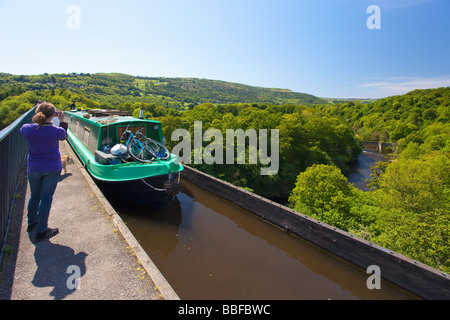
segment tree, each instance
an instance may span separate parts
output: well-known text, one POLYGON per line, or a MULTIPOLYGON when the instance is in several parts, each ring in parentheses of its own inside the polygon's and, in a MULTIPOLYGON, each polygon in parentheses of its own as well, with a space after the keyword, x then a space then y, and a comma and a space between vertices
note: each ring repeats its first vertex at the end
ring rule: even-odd
POLYGON ((367 187, 370 189, 375 190, 379 188, 380 186, 380 176, 385 172, 387 167, 390 164, 387 162, 380 161, 375 164, 375 166, 370 167, 372 173, 370 174, 370 178, 366 180, 368 182, 367 187))
POLYGON ((390 164, 379 178, 379 183, 380 189, 376 191, 381 206, 414 212, 418 214, 432 211, 437 208, 446 209, 450 208, 449 202, 450 188, 450 160, 447 153, 438 151, 421 157, 417 159, 406 159, 402 158, 397 161, 390 164))
POLYGON ((390 249, 434 267, 448 273, 450 272, 450 217, 448 210, 438 209, 421 214, 400 210, 390 209, 378 216, 376 220, 377 228, 382 230, 381 234, 369 240, 390 249))
POLYGON ((337 167, 329 165, 321 165, 315 164, 298 175, 295 187, 289 199, 290 205, 294 210, 305 214, 346 231, 356 228, 359 223, 357 217, 351 216, 351 205, 354 195, 354 187, 348 184, 346 178, 337 167))

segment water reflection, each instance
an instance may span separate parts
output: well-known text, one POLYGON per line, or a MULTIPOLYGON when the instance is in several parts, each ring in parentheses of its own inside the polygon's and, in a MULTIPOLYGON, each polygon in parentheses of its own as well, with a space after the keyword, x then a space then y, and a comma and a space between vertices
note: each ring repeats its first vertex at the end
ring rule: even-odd
POLYGON ((184 299, 373 299, 407 299, 412 297, 384 283, 381 290, 369 290, 366 286, 367 274, 300 239, 289 234, 263 221, 259 218, 187 181, 182 181, 183 190, 168 207, 158 208, 131 206, 119 203, 112 203, 135 236, 180 297, 184 299))
MULTIPOLYGON (((109 198, 110 203, 121 216, 124 221, 130 226, 139 226, 132 230, 135 237, 141 244, 147 250, 160 254, 165 257, 174 250, 178 242, 178 229, 182 222, 181 203, 177 197, 165 207, 156 207, 140 206, 136 204, 131 204, 123 202, 119 202, 109 198), (164 242, 159 240, 164 238, 164 242)), ((184 219, 188 219, 188 211, 187 207, 184 219)))

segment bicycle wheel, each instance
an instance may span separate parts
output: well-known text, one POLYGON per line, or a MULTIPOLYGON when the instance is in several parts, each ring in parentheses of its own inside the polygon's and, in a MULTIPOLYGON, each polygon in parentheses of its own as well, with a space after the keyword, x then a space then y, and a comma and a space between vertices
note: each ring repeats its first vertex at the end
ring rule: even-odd
POLYGON ((154 156, 150 153, 144 147, 139 141, 133 140, 128 144, 127 148, 129 153, 132 157, 138 161, 143 162, 151 162, 154 160, 154 156))
POLYGON ((155 140, 148 138, 147 139, 144 143, 144 146, 147 150, 150 153, 155 157, 165 160, 169 158, 170 157, 170 153, 167 147, 161 143, 155 140))

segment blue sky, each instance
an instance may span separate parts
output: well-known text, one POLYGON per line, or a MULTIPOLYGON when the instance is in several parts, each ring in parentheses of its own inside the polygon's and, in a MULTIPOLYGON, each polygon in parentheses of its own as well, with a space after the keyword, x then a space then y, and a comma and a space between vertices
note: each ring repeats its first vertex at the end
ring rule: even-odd
POLYGON ((228 81, 263 87, 285 88, 322 97, 336 97, 379 98, 408 92, 417 88, 432 88, 450 85, 450 0, 196 0, 131 0, 125 1, 109 0, 71 1, 61 0, 0 0, 0 71, 15 74, 67 73, 72 72, 121 72, 133 75, 161 77, 192 77, 228 81), (371 15, 366 9, 373 4, 380 8, 380 29, 368 29, 366 23, 371 15), (80 12, 78 29, 69 28, 67 22, 73 22, 74 11, 67 11, 72 4, 78 7, 80 12))

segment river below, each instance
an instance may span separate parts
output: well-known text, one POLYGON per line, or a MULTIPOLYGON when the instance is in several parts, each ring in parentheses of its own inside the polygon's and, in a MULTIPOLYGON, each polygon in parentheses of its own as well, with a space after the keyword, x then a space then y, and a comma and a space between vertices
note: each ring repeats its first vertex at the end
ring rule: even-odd
POLYGON ((377 162, 382 161, 384 162, 389 161, 383 155, 375 152, 369 149, 365 149, 359 156, 357 162, 353 164, 349 173, 347 176, 348 182, 353 184, 356 187, 361 190, 368 191, 366 179, 369 179, 372 172, 370 167, 375 165, 377 162))

